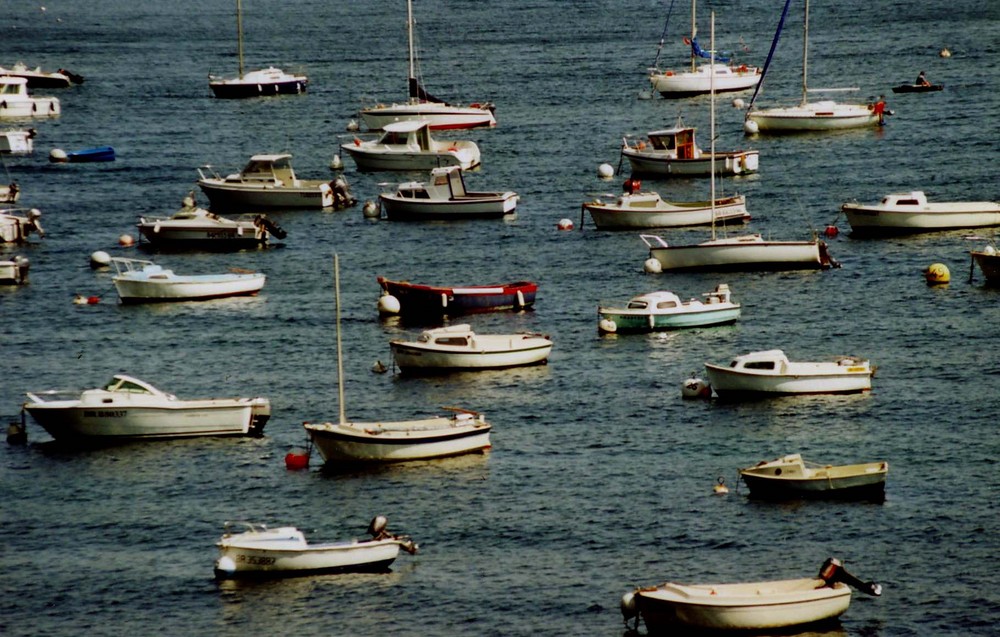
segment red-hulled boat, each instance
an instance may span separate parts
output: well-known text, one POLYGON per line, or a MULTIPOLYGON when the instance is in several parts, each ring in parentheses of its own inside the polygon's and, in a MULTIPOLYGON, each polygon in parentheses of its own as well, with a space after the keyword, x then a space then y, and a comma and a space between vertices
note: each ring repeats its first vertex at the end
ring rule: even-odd
POLYGON ((378 282, 384 292, 378 304, 380 313, 389 314, 455 315, 480 312, 501 311, 518 311, 528 309, 534 304, 537 287, 537 283, 522 281, 492 285, 456 287, 423 285, 402 281, 393 281, 377 276, 378 282))

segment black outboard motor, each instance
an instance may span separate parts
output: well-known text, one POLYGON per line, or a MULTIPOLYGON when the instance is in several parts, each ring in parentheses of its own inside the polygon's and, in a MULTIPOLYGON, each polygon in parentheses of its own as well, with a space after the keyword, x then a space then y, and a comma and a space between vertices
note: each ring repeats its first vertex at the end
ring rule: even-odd
POLYGON ((841 562, 834 558, 828 558, 823 564, 819 572, 819 577, 824 580, 827 584, 831 585, 836 582, 842 582, 860 591, 873 596, 880 596, 882 591, 881 585, 871 581, 867 582, 863 582, 848 572, 843 567, 841 562))
POLYGON ((259 226, 264 228, 271 235, 280 240, 286 238, 287 232, 275 222, 262 213, 255 218, 255 223, 259 226))

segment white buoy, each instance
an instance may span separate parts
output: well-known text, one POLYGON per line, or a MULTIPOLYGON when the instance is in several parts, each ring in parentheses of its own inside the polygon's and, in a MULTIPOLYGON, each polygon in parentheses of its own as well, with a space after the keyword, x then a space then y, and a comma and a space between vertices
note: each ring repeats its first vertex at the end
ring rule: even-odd
POLYGON ((87 298, 81 294, 77 294, 73 300, 73 304, 78 305, 87 305, 87 298))
POLYGON ((574 226, 573 221, 567 218, 563 218, 558 222, 557 227, 560 230, 572 230, 574 226))
POLYGON ((90 259, 91 267, 104 267, 109 265, 111 257, 106 251, 96 251, 91 254, 90 259))
POLYGON ((653 95, 651 90, 645 89, 638 92, 638 99, 643 100, 647 100, 652 99, 653 95))
POLYGON ((610 319, 606 318, 602 318, 599 322, 599 332, 603 333, 612 334, 617 333, 617 326, 616 322, 610 319))
POLYGON ((682 397, 689 399, 702 398, 710 398, 712 392, 710 384, 703 379, 692 376, 691 378, 685 380, 681 388, 682 397))
POLYGON ((381 215, 378 206, 372 200, 367 200, 363 206, 363 216, 366 218, 377 218, 381 215))
POLYGON ((389 370, 387 367, 382 361, 378 360, 373 364, 372 371, 374 373, 380 374, 385 373, 389 370))
POLYGON ((608 180, 612 179, 614 176, 614 168, 610 164, 606 163, 602 163, 598 168, 598 174, 601 179, 608 180))
POLYGON ((359 124, 355 119, 351 119, 346 126, 346 130, 352 132, 359 130, 359 124))
POLYGON ((657 258, 651 257, 645 261, 643 267, 645 272, 654 274, 662 272, 662 265, 657 258))
POLYGON ((123 247, 131 247, 134 243, 134 238, 128 234, 124 234, 119 237, 119 245, 123 247))
POLYGON ((233 559, 228 556, 223 556, 216 561, 215 570, 228 575, 232 575, 236 573, 236 565, 233 559))
POLYGON ((996 250, 992 245, 988 245, 981 251, 985 254, 989 256, 992 256, 996 254, 996 250))
POLYGON ((56 148, 51 150, 49 157, 50 162, 58 163, 67 162, 68 158, 66 152, 61 149, 56 148))
POLYGON ((745 107, 745 103, 743 99, 738 97, 732 100, 732 106, 737 109, 742 109, 745 107))
POLYGON ((378 310, 380 314, 398 314, 400 311, 400 301, 395 297, 388 294, 383 294, 378 301, 378 310))
POLYGON ((759 128, 758 123, 750 119, 747 119, 743 126, 745 134, 749 135, 753 135, 759 133, 759 128))
POLYGON ((342 170, 344 165, 339 153, 332 158, 329 166, 331 170, 342 170))
POLYGON ((939 56, 943 58, 948 58, 952 56, 951 52, 948 48, 944 48, 939 52, 939 56))

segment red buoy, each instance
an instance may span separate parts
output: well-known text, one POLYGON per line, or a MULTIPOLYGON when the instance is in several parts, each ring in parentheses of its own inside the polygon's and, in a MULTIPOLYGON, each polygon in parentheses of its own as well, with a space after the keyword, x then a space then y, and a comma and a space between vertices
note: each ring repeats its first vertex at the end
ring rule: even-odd
POLYGON ((306 452, 298 452, 294 451, 286 454, 285 459, 286 470, 299 470, 306 469, 309 464, 309 454, 306 452))
POLYGON ((839 229, 834 225, 828 225, 824 230, 824 235, 829 238, 836 237, 839 233, 839 229))

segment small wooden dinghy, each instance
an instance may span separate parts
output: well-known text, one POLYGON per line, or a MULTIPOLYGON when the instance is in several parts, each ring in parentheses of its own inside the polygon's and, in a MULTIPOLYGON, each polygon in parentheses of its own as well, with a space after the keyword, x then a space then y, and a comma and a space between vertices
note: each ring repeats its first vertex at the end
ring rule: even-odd
POLYGON ((885 485, 889 463, 882 461, 845 465, 824 465, 805 461, 800 454, 790 454, 771 461, 763 461, 739 471, 740 476, 749 488, 752 497, 775 500, 795 498, 866 499, 881 502, 885 497, 885 485))

